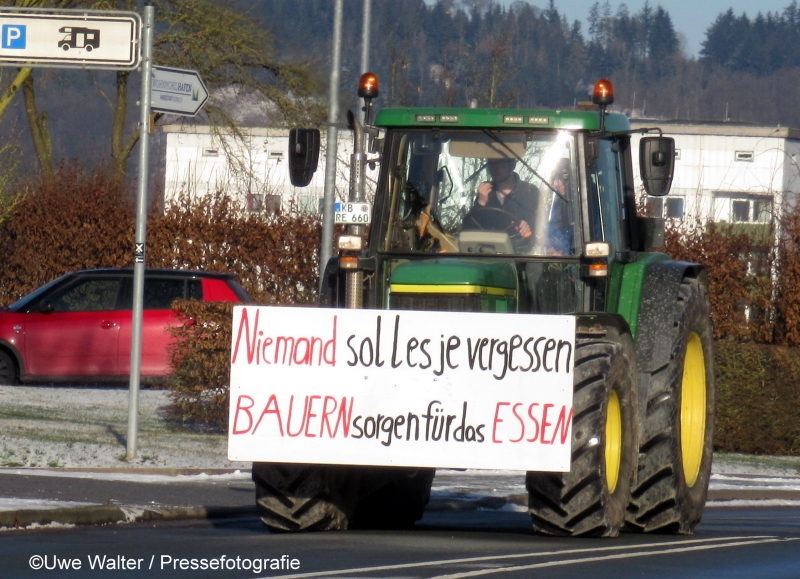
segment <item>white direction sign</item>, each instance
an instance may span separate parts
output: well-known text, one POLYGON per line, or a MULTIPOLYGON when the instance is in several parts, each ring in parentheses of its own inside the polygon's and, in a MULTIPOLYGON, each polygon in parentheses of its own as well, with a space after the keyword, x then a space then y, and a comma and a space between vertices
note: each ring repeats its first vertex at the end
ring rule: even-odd
POLYGON ((131 70, 138 67, 141 59, 140 50, 141 18, 135 12, 97 11, 72 11, 46 12, 0 8, 0 65, 27 66, 42 66, 70 68, 118 69, 131 70))
POLYGON ((154 66, 151 87, 151 111, 186 116, 195 116, 200 110, 208 99, 209 94, 207 88, 196 71, 154 66))

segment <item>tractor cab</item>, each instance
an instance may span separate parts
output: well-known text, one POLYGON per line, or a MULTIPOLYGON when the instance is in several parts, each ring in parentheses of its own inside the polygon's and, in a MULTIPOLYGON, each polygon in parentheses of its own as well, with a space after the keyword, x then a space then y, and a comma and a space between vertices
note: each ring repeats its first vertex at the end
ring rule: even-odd
MULTIPOLYGON (((352 225, 339 240, 340 256, 328 264, 323 283, 322 304, 369 308, 536 313, 572 313, 614 311, 619 289, 608 274, 611 269, 636 260, 637 253, 658 244, 658 222, 637 217, 630 149, 630 126, 626 116, 605 111, 614 98, 610 82, 601 80, 595 88, 596 111, 429 108, 392 108, 380 110, 370 127, 355 126, 357 157, 359 144, 371 136, 373 150, 380 152, 380 168, 370 229, 352 225), (345 283, 346 276, 358 273, 357 283, 345 283)), ((672 173, 674 142, 664 137, 642 138, 642 172, 644 184, 651 194, 666 195, 672 173)), ((377 88, 374 84, 365 107, 369 113, 377 88)), ((298 159, 306 163, 316 154, 312 151, 298 159)), ((359 201, 357 190, 351 192, 351 201, 359 201)), ((352 162, 354 172, 365 163, 352 162)), ((363 181, 355 174, 350 183, 363 181)))

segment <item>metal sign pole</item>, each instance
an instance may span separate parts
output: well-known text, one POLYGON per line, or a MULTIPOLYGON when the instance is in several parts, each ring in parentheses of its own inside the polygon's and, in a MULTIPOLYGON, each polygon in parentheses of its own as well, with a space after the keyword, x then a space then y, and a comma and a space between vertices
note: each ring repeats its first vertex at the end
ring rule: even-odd
POLYGON ((139 169, 137 195, 134 258, 132 327, 127 440, 126 459, 136 458, 138 423, 138 409, 141 362, 142 328, 145 258, 149 151, 149 134, 152 68, 154 9, 152 3, 148 1, 144 9, 144 17, 142 43, 141 87, 140 108, 139 169))
MULTIPOLYGON (((371 6, 372 0, 364 0, 363 5, 362 39, 361 54, 361 74, 369 72, 370 39, 371 23, 371 6)), ((361 109, 359 112, 359 118, 364 125, 366 122, 366 110, 361 109)))
MULTIPOLYGON (((336 196, 337 143, 338 131, 336 127, 329 124, 327 129, 325 178, 323 204, 322 233, 319 269, 319 288, 322 289, 324 282, 323 275, 328 262, 333 252, 334 214, 334 207, 336 196)), ((339 104, 339 93, 343 7, 343 0, 336 0, 334 12, 333 50, 329 90, 329 101, 328 123, 337 123, 339 104)))

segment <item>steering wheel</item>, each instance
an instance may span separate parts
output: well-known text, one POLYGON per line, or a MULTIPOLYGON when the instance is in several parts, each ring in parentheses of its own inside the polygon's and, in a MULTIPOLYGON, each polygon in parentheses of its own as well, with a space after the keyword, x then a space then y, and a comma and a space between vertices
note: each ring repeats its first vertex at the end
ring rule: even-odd
POLYGON ((466 217, 461 229, 467 229, 470 222, 475 225, 477 229, 484 230, 498 231, 508 233, 509 237, 520 236, 516 228, 518 224, 516 217, 507 211, 500 208, 483 206, 476 205, 466 217))
POLYGON ((504 232, 508 234, 515 251, 519 251, 528 248, 533 236, 523 237, 518 232, 517 227, 519 223, 517 217, 505 210, 497 207, 475 206, 470 213, 466 216, 462 225, 462 229, 471 229, 470 224, 474 224, 479 230, 487 230, 504 232))

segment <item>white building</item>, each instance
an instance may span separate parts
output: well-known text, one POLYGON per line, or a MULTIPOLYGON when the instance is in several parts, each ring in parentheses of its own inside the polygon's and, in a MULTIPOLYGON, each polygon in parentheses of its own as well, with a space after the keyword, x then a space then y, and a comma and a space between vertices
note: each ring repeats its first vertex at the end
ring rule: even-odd
MULTIPOLYGON (((653 215, 680 220, 686 223, 705 222, 708 218, 727 223, 769 224, 778 219, 787 206, 794 207, 800 191, 800 129, 728 123, 632 120, 632 129, 657 126, 677 141, 674 180, 668 197, 647 199, 653 215)), ((295 188, 290 184, 287 161, 288 129, 242 128, 242 136, 215 133, 210 126, 165 126, 160 128, 165 135, 164 200, 167 204, 185 193, 198 197, 221 190, 236 195, 253 211, 280 205, 285 208, 292 206, 308 212, 319 212, 324 188, 325 162, 325 131, 317 170, 308 188, 295 188)), ((349 158, 353 148, 352 133, 340 130, 338 142, 337 200, 346 200, 349 186, 349 158)), ((635 181, 638 182, 638 145, 641 135, 636 134, 631 138, 635 181)), ((377 168, 367 168, 367 188, 373 191, 377 176, 377 168)))
MULTIPOLYGON (((165 135, 164 200, 166 206, 184 194, 199 197, 223 191, 236 197, 251 211, 281 206, 285 209, 293 207, 305 212, 320 212, 323 195, 325 175, 325 134, 323 130, 319 165, 310 184, 303 188, 295 188, 290 183, 287 158, 289 130, 285 129, 247 128, 241 130, 242 135, 215 132, 211 126, 165 126, 160 128, 165 135)), ((352 135, 347 131, 340 131, 338 141, 338 157, 336 187, 338 200, 347 199, 349 183, 348 163, 352 148, 352 135)))
MULTIPOLYGON (((767 224, 779 221, 781 213, 788 206, 794 207, 800 190, 800 170, 797 163, 800 152, 800 129, 728 123, 635 120, 631 122, 633 129, 648 127, 661 127, 665 135, 676 139, 675 170, 671 191, 667 197, 646 199, 654 215, 681 220, 687 223, 705 222, 710 218, 716 222, 750 224, 767 224)), ((635 179, 638 183, 638 145, 641 135, 634 135, 632 141, 635 179)))

